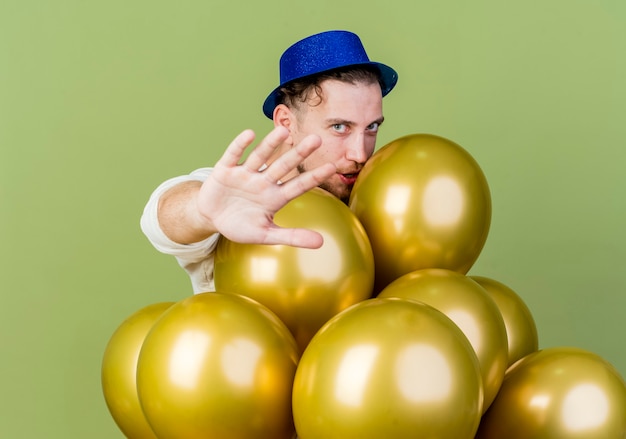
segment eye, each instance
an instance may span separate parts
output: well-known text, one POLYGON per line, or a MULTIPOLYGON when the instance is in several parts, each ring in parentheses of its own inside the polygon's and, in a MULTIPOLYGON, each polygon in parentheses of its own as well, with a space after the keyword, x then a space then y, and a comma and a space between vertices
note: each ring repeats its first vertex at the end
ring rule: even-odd
POLYGON ((332 129, 337 132, 340 133, 345 133, 347 130, 347 124, 337 123, 332 125, 332 129))
POLYGON ((380 124, 379 122, 375 122, 371 124, 367 127, 367 129, 368 131, 373 132, 377 132, 380 126, 380 124))

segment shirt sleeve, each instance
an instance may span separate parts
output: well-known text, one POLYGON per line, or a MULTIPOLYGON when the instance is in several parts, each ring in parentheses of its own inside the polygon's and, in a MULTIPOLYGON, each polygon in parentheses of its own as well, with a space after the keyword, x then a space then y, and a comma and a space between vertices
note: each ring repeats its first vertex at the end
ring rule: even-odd
POLYGON ((158 207, 161 196, 171 188, 186 181, 204 181, 212 173, 212 168, 200 168, 187 175, 171 178, 159 185, 152 193, 144 209, 140 222, 141 229, 153 246, 160 252, 175 256, 180 266, 186 270, 190 277, 194 293, 206 292, 215 290, 213 279, 214 256, 219 234, 214 234, 202 241, 190 244, 183 244, 177 243, 168 238, 161 228, 158 219, 158 207))

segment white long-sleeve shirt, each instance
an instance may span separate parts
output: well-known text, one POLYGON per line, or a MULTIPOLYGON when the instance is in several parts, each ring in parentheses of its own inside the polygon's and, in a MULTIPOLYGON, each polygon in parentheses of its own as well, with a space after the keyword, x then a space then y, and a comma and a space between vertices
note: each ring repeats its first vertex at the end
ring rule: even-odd
POLYGON ((187 175, 172 178, 167 180, 157 187, 151 195, 145 207, 140 221, 140 225, 143 232, 155 248, 160 252, 174 256, 182 268, 186 270, 190 277, 194 293, 215 291, 214 278, 214 254, 219 236, 217 233, 200 242, 189 244, 178 244, 167 237, 161 228, 158 219, 158 208, 160 197, 171 188, 185 181, 204 181, 212 171, 212 168, 200 168, 187 175))

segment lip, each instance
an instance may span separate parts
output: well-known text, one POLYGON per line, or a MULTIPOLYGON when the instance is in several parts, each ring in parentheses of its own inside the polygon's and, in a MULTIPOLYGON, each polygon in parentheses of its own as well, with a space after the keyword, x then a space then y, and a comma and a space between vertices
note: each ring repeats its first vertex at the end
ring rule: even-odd
POLYGON ((355 182, 359 174, 359 172, 354 172, 356 173, 351 173, 341 174, 343 173, 338 174, 342 182, 347 185, 354 185, 355 182))

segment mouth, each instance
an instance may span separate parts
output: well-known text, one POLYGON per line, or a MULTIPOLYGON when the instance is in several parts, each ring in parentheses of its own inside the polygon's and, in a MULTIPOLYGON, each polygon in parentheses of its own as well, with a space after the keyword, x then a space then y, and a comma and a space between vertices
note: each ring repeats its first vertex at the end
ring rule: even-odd
POLYGON ((340 173, 339 176, 342 182, 347 185, 353 185, 355 182, 359 174, 359 172, 354 172, 356 173, 340 173))

